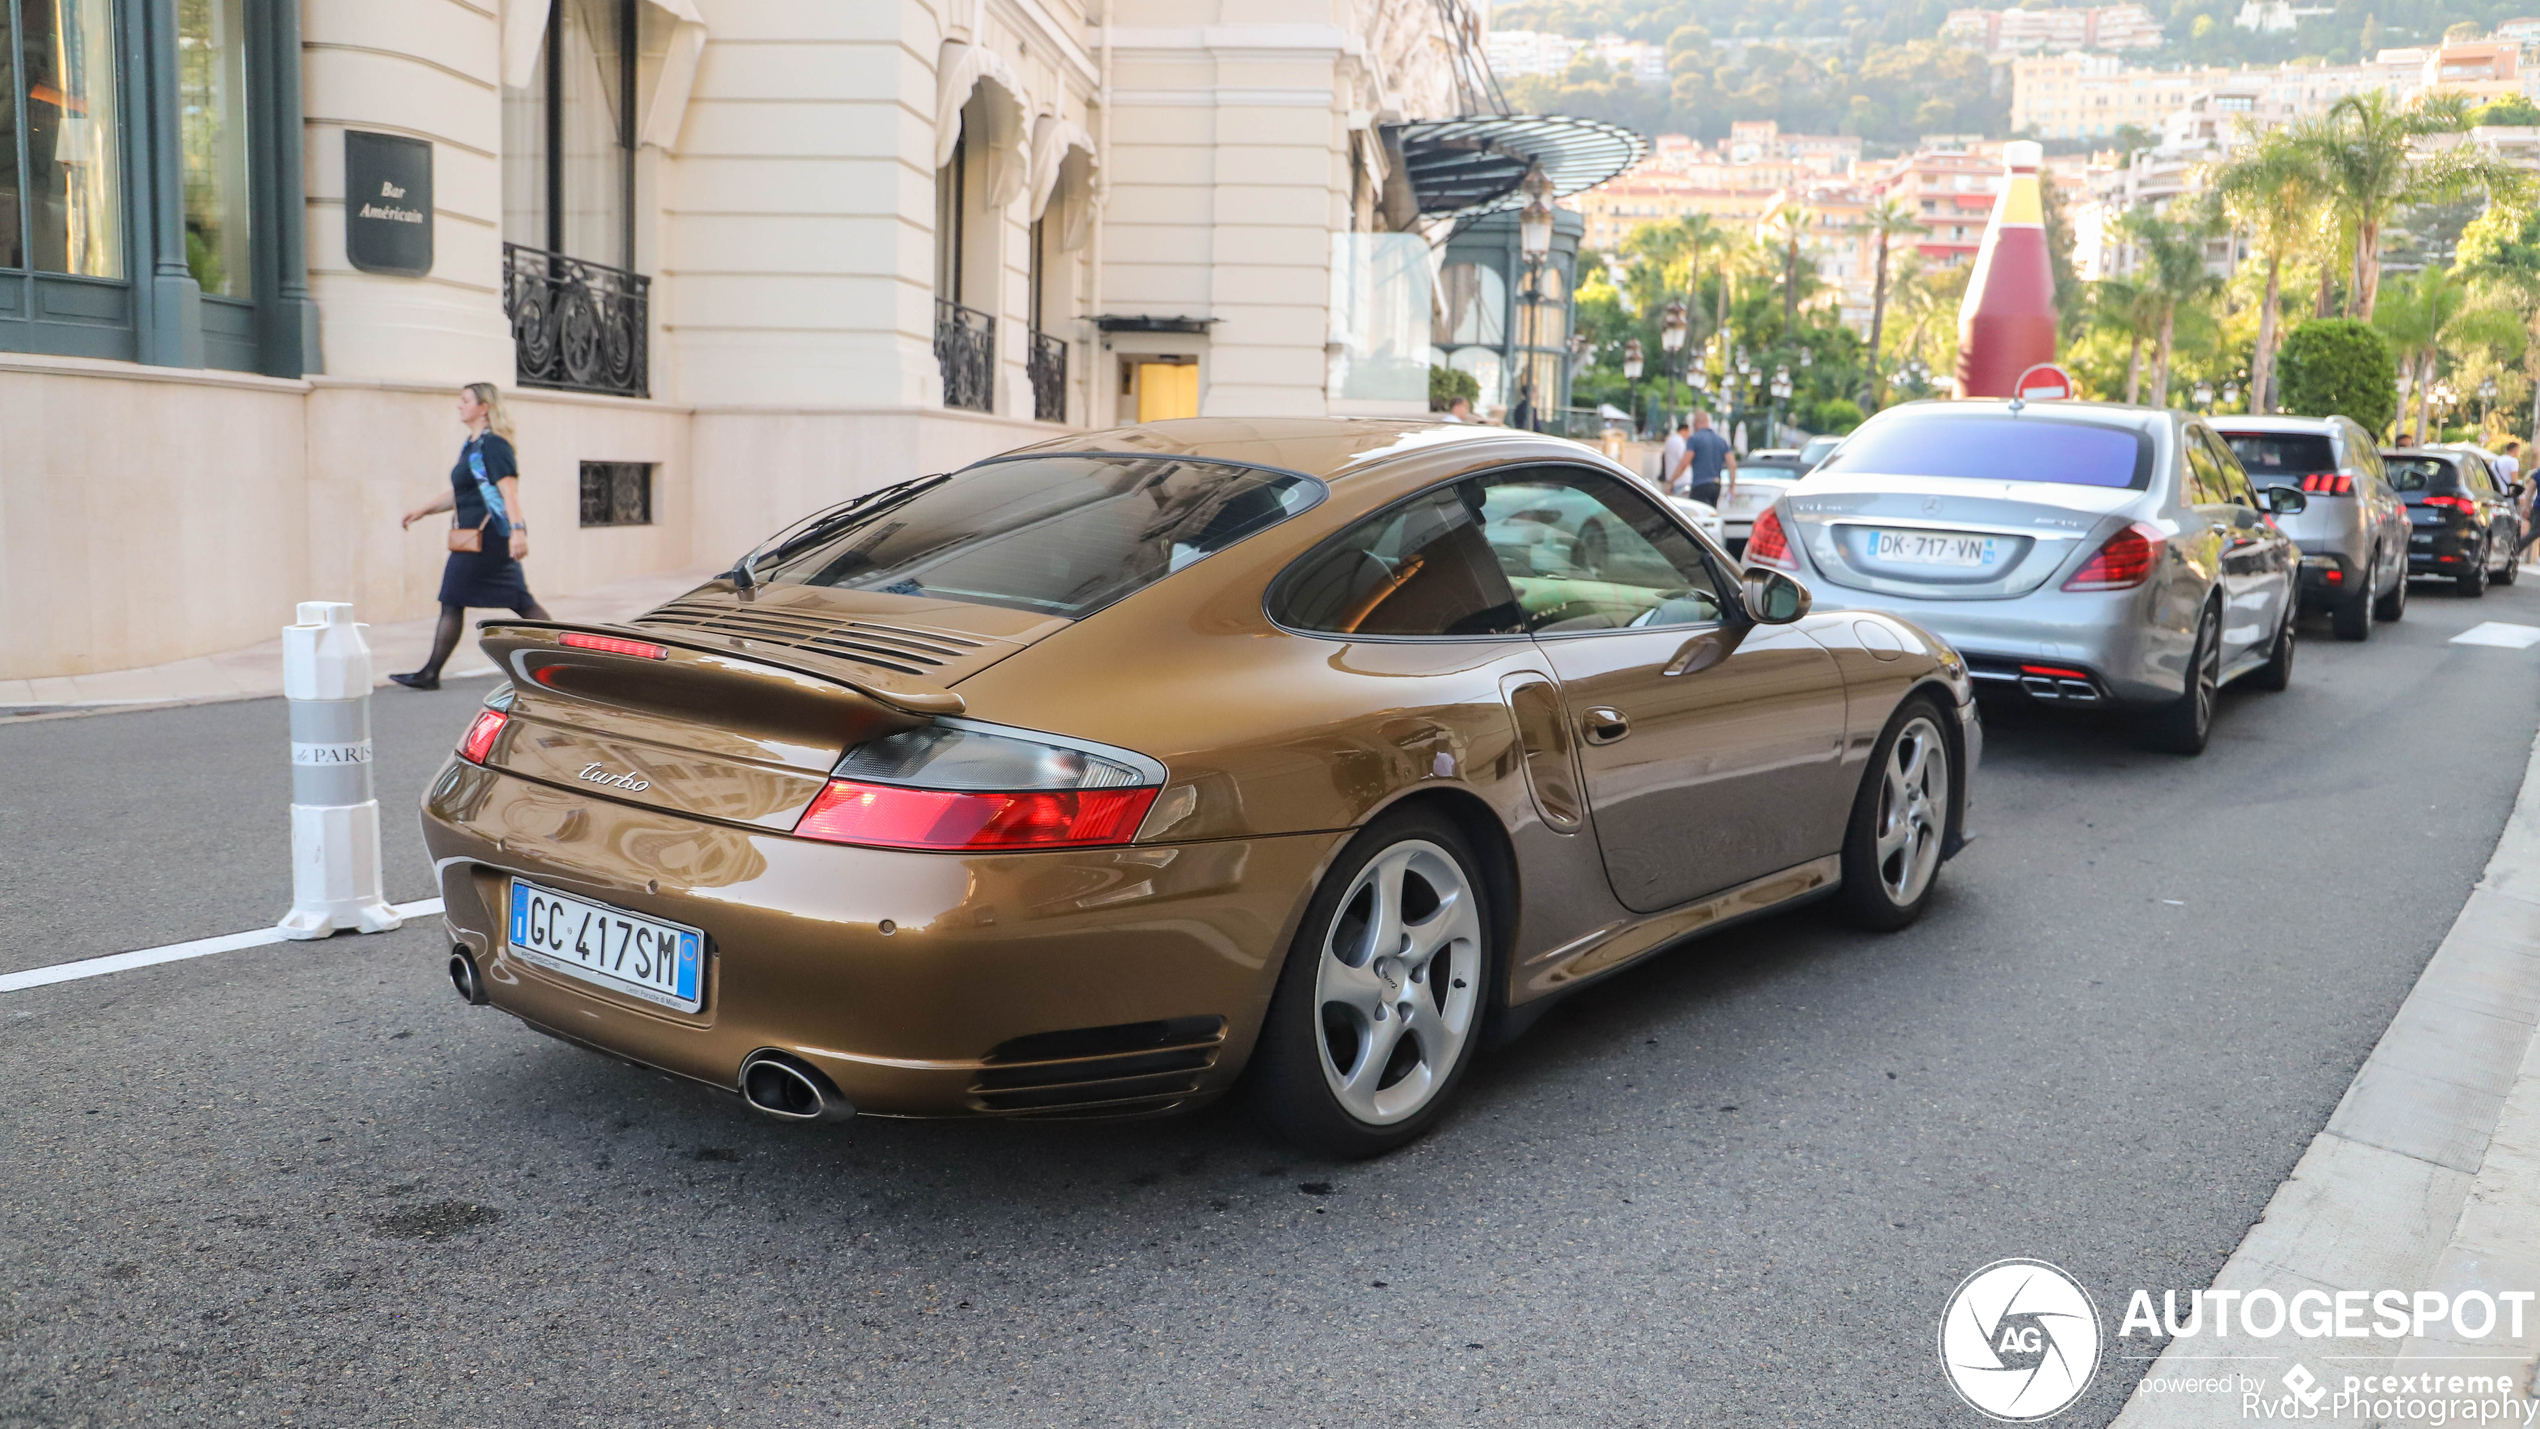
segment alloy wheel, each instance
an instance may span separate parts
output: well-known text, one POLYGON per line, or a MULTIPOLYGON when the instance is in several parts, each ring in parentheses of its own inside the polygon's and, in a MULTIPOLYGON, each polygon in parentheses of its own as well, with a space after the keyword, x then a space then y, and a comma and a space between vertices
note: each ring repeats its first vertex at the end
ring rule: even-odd
POLYGON ((1876 864, 1880 884, 1890 901, 1900 906, 1910 905, 1921 896, 1939 867, 1948 788, 1948 752, 1940 732, 1930 719, 1918 716, 1904 726, 1891 745, 1881 784, 1874 831, 1876 864))
POLYGON ((2199 629, 2199 643, 2196 655, 2198 662, 2194 683, 2196 728, 2200 736, 2210 729, 2219 689, 2221 665, 2219 633, 2211 615, 2199 629))
POLYGON ((1329 1090, 1353 1119, 1372 1126, 1397 1123, 1422 1111, 1446 1083, 1478 1023, 1483 931, 1477 899, 1459 862, 1437 843, 1415 838, 1390 846, 1364 867, 1350 886, 1318 948, 1315 988, 1317 1050, 1329 1090))

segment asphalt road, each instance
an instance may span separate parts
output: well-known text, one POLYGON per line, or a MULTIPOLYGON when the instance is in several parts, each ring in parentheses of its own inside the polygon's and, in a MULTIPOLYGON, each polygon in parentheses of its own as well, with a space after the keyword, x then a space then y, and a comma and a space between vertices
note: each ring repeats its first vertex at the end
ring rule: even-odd
MULTIPOLYGON (((2198 761, 2137 752, 2113 726, 1997 711, 1970 848, 1919 927, 1873 939, 1805 911, 1690 945, 1574 999, 1474 1077, 1458 1118, 1390 1160, 1338 1167, 1302 1160, 1232 1109, 1145 1125, 855 1124, 805 1131, 753 1121, 734 1099, 567 1048, 449 993, 434 930, 260 948, 0 997, 0 1425, 632 1425, 1974 1425, 1933 1364, 1936 1315, 1960 1277, 2003 1256, 2045 1257, 2077 1273, 2113 1320, 2128 1288, 2205 1285, 2323 1122, 2468 893, 2510 809, 2540 716, 2540 653, 2445 644, 2480 619, 2540 624, 2540 588, 2468 601, 2421 587, 2405 623, 2351 647, 2310 626, 2290 694, 2227 694, 2214 747, 2198 761)), ((282 709, 269 702, 0 726, 0 969, 263 925, 288 907, 282 709)), ((458 690, 377 700, 392 898, 429 894, 408 808, 474 699, 458 690)), ((2113 1360, 2065 1424, 2104 1425, 2143 1369, 2113 1360)))

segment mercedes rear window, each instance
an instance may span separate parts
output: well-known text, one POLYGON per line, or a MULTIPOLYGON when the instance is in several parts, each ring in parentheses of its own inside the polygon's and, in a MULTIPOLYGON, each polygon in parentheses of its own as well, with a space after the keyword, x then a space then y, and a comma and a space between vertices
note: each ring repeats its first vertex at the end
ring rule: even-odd
POLYGON ((2338 464, 2331 438, 2321 433, 2224 433, 2225 438, 2256 486, 2274 485, 2265 478, 2285 476, 2293 477, 2337 471, 2338 464))
POLYGON ((990 460, 895 500, 886 497, 800 550, 785 553, 759 570, 761 580, 939 598, 1078 619, 1315 505, 1325 493, 1321 482, 1299 474, 1221 462, 1152 456, 1070 454, 990 460))
POLYGON ((2005 412, 1963 415, 1918 414, 1869 423, 1856 430, 1816 472, 1939 477, 2145 489, 2152 465, 2150 438, 2133 429, 2041 416, 2032 412, 2015 415, 2005 412))

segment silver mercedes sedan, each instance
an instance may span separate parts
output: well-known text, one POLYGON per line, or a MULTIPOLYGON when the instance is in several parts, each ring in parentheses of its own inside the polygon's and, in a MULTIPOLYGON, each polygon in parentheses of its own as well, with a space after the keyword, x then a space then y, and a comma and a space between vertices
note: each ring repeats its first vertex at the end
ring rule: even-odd
POLYGON ((2258 689, 2286 689, 2293 665, 2300 549, 2272 520, 2305 509, 2298 488, 2254 489, 2231 449, 2201 417, 2169 410, 2076 402, 1961 401, 1906 404, 1876 415, 1754 522, 1745 561, 1800 576, 1821 608, 1877 609, 1907 618, 1956 646, 1976 681, 2061 706, 2120 706, 2136 711, 2152 746, 2194 755, 2207 745, 2218 687, 2246 675, 2258 689))

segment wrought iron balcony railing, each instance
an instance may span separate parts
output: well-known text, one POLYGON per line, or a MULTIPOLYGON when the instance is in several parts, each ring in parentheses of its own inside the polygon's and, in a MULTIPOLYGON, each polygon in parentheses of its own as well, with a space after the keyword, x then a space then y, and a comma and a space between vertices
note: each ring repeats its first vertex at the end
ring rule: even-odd
POLYGON ((648 277, 522 245, 505 244, 505 309, 515 340, 516 380, 520 385, 640 397, 648 396, 648 277))
POLYGON ((937 298, 934 346, 941 374, 946 407, 988 412, 993 410, 995 347, 995 320, 991 316, 943 298, 937 298))
POLYGON ((1030 332, 1027 360, 1027 375, 1033 392, 1036 421, 1064 422, 1066 418, 1066 388, 1069 348, 1067 342, 1035 329, 1030 332))

